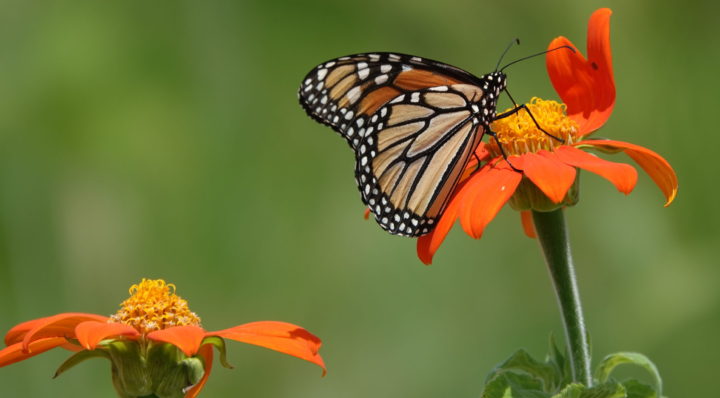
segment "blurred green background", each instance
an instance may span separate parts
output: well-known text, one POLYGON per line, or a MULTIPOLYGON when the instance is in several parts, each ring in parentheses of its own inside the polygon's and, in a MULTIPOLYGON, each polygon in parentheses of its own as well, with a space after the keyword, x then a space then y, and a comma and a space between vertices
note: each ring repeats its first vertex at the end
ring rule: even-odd
MULTIPOLYGON (((710 397, 716 393, 720 333, 719 240, 717 125, 720 56, 717 2, 597 1, 536 2, 400 0, 274 2, 256 1, 47 2, 4 0, 0 6, 0 326, 2 333, 21 321, 72 310, 110 315, 127 296, 127 287, 145 277, 166 279, 202 318, 208 330, 259 320, 282 320, 299 324, 323 338, 328 377, 304 361, 238 343, 229 346, 233 371, 217 366, 203 395, 210 397, 478 397, 486 373, 518 347, 544 357, 549 334, 563 335, 554 295, 536 243, 522 234, 518 214, 506 207, 477 242, 455 228, 429 268, 415 257, 415 240, 387 235, 374 222, 362 220, 363 208, 353 180, 353 155, 334 132, 310 120, 297 104, 296 90, 306 72, 319 63, 338 56, 365 51, 396 51, 438 59, 479 74, 491 71, 505 45, 516 36, 523 42, 508 55, 509 60, 544 49, 553 37, 564 34, 584 50, 587 19, 596 7, 613 7, 612 36, 618 95, 615 113, 599 135, 648 146, 666 157, 678 172, 681 187, 677 201, 667 209, 653 182, 643 173, 634 193, 626 198, 598 176, 583 174, 581 204, 567 212, 595 360, 613 351, 632 350, 648 354, 660 367, 669 397, 710 397)), ((0 370, 3 397, 112 396, 108 363, 98 360, 82 364, 56 380, 50 378, 67 353, 58 350, 0 370)), ((556 98, 539 58, 509 68, 510 88, 516 99, 556 98)))

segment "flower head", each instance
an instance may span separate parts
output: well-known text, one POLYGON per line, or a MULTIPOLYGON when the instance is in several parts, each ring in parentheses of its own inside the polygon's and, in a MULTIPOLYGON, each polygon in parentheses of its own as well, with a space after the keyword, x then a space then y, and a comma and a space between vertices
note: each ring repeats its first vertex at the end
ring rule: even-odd
MULTIPOLYGON (((547 70, 554 87, 565 104, 534 98, 526 106, 535 120, 523 110, 494 122, 491 127, 497 139, 487 144, 481 144, 476 151, 477 158, 484 162, 481 168, 474 159, 468 166, 463 180, 456 188, 443 214, 434 230, 418 239, 417 247, 419 259, 429 265, 434 254, 457 219, 465 230, 473 238, 480 238, 486 226, 506 202, 523 213, 523 224, 528 235, 534 234, 528 211, 551 211, 561 207, 573 205, 578 201, 578 168, 600 175, 610 181, 621 193, 629 194, 637 182, 637 172, 633 166, 604 160, 585 151, 592 150, 607 153, 625 152, 654 180, 666 197, 666 207, 673 201, 677 192, 677 177, 668 162, 655 152, 637 145, 619 141, 592 139, 587 137, 604 124, 612 112, 615 102, 615 87, 611 60, 609 23, 611 11, 605 8, 594 12, 590 19, 588 30, 587 59, 578 51, 553 51, 546 54, 547 70)), ((567 38, 559 37, 550 42, 549 49, 565 46, 575 47, 567 38)))
POLYGON ((163 398, 191 398, 197 396, 203 387, 211 371, 214 346, 219 351, 221 365, 231 367, 225 359, 225 338, 268 348, 315 363, 325 371, 325 365, 318 352, 321 345, 320 339, 298 326, 289 323, 272 321, 253 322, 218 331, 205 331, 200 325, 200 318, 188 309, 187 302, 175 294, 175 286, 164 281, 144 279, 130 288, 131 297, 124 301, 117 313, 109 317, 82 313, 63 313, 22 323, 12 328, 5 336, 6 348, 0 350, 0 367, 21 361, 57 347, 61 347, 75 352, 56 372, 57 376, 83 360, 95 357, 107 358, 111 363, 113 383, 120 397, 140 397, 152 395, 163 398))

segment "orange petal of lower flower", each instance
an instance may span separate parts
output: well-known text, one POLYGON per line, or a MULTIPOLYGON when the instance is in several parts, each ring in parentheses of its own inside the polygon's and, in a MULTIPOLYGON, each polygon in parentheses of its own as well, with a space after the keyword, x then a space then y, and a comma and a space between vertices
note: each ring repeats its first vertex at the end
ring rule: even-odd
POLYGON ((0 350, 0 367, 6 366, 26 359, 62 345, 68 341, 64 338, 60 337, 52 337, 48 338, 42 338, 35 340, 28 345, 28 347, 23 347, 23 344, 19 342, 0 350))
POLYGON ((129 325, 120 323, 113 323, 94 321, 86 321, 77 325, 75 329, 75 334, 78 341, 86 350, 94 350, 99 342, 109 337, 122 336, 135 337, 141 335, 136 329, 129 325))
POLYGON ((190 325, 185 326, 177 326, 151 332, 147 334, 147 339, 168 343, 174 345, 180 349, 188 357, 194 356, 198 351, 206 333, 201 327, 190 325))
POLYGON ((189 389, 185 394, 184 398, 195 398, 200 392, 204 386, 211 372, 213 359, 213 346, 209 344, 206 344, 199 349, 197 354, 203 359, 205 365, 204 370, 204 374, 200 381, 189 389))
MULTIPOLYGON (((541 149, 538 153, 527 153, 521 156, 522 164, 515 166, 522 169, 525 176, 529 179, 551 200, 555 203, 561 203, 575 180, 576 172, 575 168, 567 165, 558 159, 555 154, 541 149)), ((513 164, 520 162, 514 161, 513 164)))
POLYGON ((489 169, 487 173, 472 175, 465 186, 459 216, 463 229, 472 237, 476 239, 480 238, 486 226, 497 214, 502 207, 514 193, 522 178, 521 174, 507 167, 507 163, 504 161, 489 169))
POLYGON ((585 146, 585 145, 602 149, 617 150, 622 150, 634 160, 653 180, 662 191, 666 199, 666 208, 676 198, 678 187, 678 179, 673 169, 667 161, 661 156, 653 151, 638 145, 633 144, 620 141, 608 140, 585 140, 574 145, 579 146, 585 146))
POLYGON ((26 350, 30 342, 37 339, 49 337, 74 337, 74 330, 78 323, 90 320, 101 321, 106 321, 110 318, 101 315, 82 313, 63 313, 52 316, 36 319, 22 323, 14 327, 6 334, 5 339, 6 346, 22 341, 26 350))
POLYGON ((218 331, 206 333, 208 335, 219 336, 225 338, 267 348, 303 359, 318 365, 323 369, 323 376, 327 371, 323 360, 318 352, 321 345, 321 340, 306 330, 294 324, 274 321, 262 321, 249 323, 218 331))
POLYGON ((537 238, 537 235, 535 229, 531 211, 527 210, 521 212, 521 221, 525 235, 530 238, 537 238))
POLYGON ((576 148, 568 146, 562 146, 554 150, 559 159, 568 165, 580 168, 597 174, 605 178, 615 185, 618 190, 625 194, 629 194, 635 186, 637 181, 637 172, 634 167, 621 163, 610 162, 576 148))
MULTIPOLYGON (((574 52, 562 50, 546 53, 546 65, 548 73, 554 87, 567 107, 568 116, 579 123, 579 135, 586 135, 602 126, 609 117, 613 109, 616 96, 610 47, 610 17, 612 13, 610 9, 604 8, 596 11, 592 14, 588 27, 588 57, 587 61, 579 51, 574 52)), ((575 47, 566 37, 558 37, 550 43, 548 49, 564 46, 575 47)))

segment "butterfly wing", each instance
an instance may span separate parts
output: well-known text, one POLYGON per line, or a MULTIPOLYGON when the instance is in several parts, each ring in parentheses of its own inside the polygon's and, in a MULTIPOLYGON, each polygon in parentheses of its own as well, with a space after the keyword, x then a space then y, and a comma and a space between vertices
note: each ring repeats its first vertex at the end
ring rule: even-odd
POLYGON ((429 232, 442 212, 456 183, 487 127, 487 120, 482 113, 485 109, 482 86, 485 82, 460 69, 440 62, 407 55, 387 53, 369 53, 338 58, 318 66, 306 76, 299 91, 300 103, 312 118, 331 127, 346 139, 356 154, 356 178, 363 201, 373 213, 382 228, 393 234, 409 236, 419 236, 429 232))
POLYGON ((355 136, 358 128, 351 127, 355 119, 362 119, 372 115, 384 104, 402 94, 429 87, 463 83, 468 84, 478 84, 478 78, 458 68, 436 61, 409 55, 392 53, 370 53, 341 57, 319 65, 306 75, 298 93, 300 104, 313 119, 330 127, 347 139, 352 148, 358 146, 360 139, 355 136))
POLYGON ((485 128, 478 113, 479 107, 472 105, 482 97, 482 90, 474 85, 456 84, 449 86, 438 86, 403 94, 393 99, 370 117, 368 125, 360 129, 359 134, 363 139, 356 151, 356 179, 364 202, 370 209, 381 227, 391 233, 409 236, 419 236, 429 232, 444 209, 451 193, 484 133, 485 128))

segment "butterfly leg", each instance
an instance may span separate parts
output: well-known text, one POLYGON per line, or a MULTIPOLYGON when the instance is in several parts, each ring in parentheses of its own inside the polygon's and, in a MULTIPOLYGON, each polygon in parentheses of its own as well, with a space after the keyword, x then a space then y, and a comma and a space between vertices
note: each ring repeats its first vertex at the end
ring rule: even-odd
POLYGON ((509 111, 496 116, 494 120, 501 119, 512 115, 518 112, 522 109, 526 111, 536 126, 540 131, 552 138, 564 144, 564 140, 551 134, 542 128, 537 121, 532 113, 529 109, 525 104, 521 105, 517 105, 517 104, 509 92, 505 89, 504 91, 512 101, 515 107, 509 111))
POLYGON ((509 160, 505 152, 501 143, 497 137, 497 134, 491 130, 488 130, 487 133, 488 135, 492 136, 495 140, 501 153, 501 154, 504 159, 513 170, 517 172, 522 172, 523 170, 516 168, 509 160))

